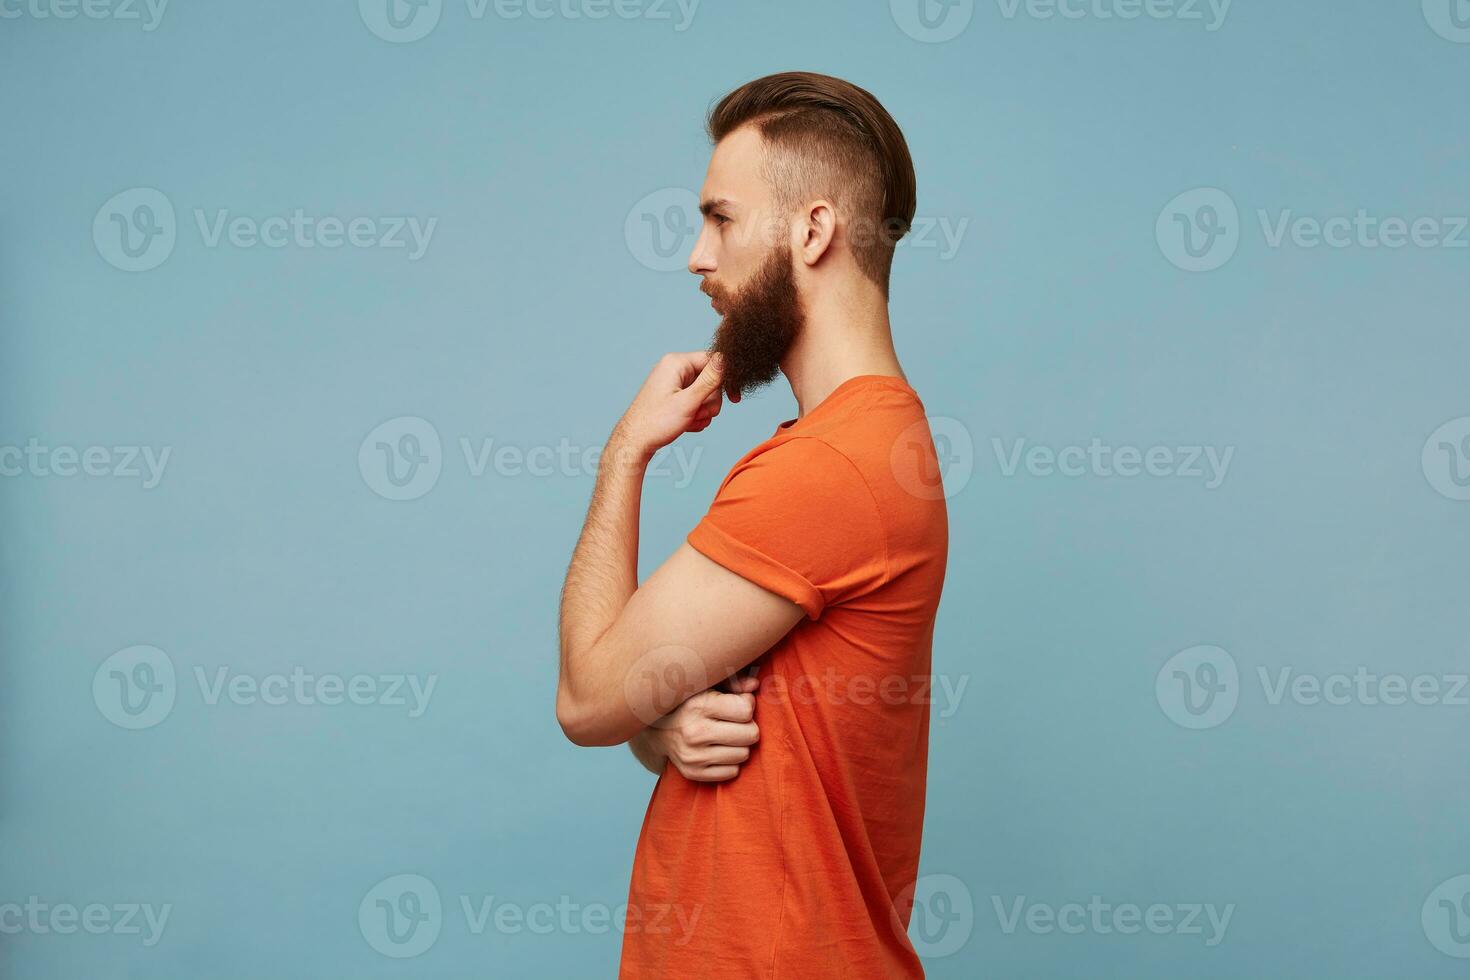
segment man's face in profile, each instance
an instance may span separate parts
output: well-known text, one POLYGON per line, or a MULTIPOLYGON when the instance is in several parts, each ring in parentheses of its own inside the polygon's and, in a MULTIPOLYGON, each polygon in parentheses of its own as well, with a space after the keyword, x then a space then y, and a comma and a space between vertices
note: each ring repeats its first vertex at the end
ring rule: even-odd
POLYGON ((701 290, 711 297, 712 306, 722 317, 710 349, 722 355, 725 392, 733 401, 773 380, 788 348, 800 329, 802 316, 786 222, 774 207, 774 196, 762 171, 765 151, 760 134, 748 125, 729 134, 715 148, 701 195, 704 223, 689 260, 688 270, 703 277, 701 290))

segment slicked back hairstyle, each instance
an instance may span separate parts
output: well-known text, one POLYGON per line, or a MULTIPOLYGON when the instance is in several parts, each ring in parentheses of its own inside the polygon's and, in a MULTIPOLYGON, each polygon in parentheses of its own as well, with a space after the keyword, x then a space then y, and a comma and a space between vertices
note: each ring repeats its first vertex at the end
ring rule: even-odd
POLYGON ((887 294, 894 247, 910 227, 916 207, 916 181, 911 157, 901 130, 876 98, 860 87, 835 77, 805 72, 784 72, 753 80, 728 93, 710 111, 705 128, 715 145, 731 132, 749 123, 757 127, 767 149, 766 176, 776 192, 778 208, 789 209, 814 196, 828 197, 846 212, 851 247, 860 270, 887 294))

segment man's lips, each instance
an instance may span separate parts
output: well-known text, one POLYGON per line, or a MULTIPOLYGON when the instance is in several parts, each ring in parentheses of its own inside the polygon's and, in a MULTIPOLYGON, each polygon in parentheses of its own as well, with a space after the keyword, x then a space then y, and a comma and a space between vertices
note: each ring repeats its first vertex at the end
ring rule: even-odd
POLYGON ((699 287, 701 292, 708 296, 710 300, 710 305, 719 313, 719 300, 713 291, 709 288, 706 282, 699 287))

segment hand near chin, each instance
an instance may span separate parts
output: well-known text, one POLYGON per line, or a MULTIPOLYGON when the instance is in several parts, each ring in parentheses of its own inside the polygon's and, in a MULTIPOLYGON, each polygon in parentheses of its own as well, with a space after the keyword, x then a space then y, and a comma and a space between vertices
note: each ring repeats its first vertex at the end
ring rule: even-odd
POLYGON ((701 352, 667 353, 656 364, 614 431, 612 441, 625 450, 647 457, 685 433, 703 431, 719 413, 723 403, 721 362, 719 356, 701 352))

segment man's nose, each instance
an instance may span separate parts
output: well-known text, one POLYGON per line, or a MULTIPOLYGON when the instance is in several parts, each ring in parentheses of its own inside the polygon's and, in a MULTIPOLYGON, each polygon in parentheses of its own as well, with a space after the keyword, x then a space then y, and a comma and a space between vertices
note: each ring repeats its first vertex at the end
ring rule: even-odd
POLYGON ((702 229, 694 245, 689 257, 687 265, 688 271, 696 275, 704 275, 715 271, 715 263, 706 245, 707 231, 702 229))

